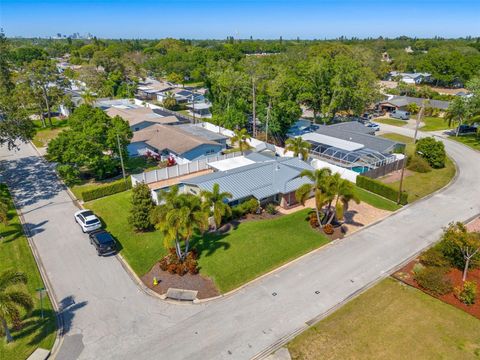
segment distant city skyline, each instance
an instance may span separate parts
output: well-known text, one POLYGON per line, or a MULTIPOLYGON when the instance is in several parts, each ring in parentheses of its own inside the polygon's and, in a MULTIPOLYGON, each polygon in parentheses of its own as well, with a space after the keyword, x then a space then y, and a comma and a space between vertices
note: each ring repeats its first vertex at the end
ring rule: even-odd
POLYGON ((282 37, 286 39, 312 39, 337 38, 341 36, 367 38, 408 36, 425 38, 437 36, 448 38, 480 36, 480 2, 473 0, 446 1, 442 0, 408 0, 392 4, 376 0, 345 0, 341 1, 325 0, 316 1, 306 0, 293 1, 251 0, 224 1, 214 0, 192 1, 150 1, 102 0, 98 1, 84 0, 61 1, 57 0, 0 0, 0 24, 7 36, 38 37, 55 37, 59 34, 92 34, 100 38, 163 38, 168 37, 198 39, 223 39, 229 36, 236 38, 275 39, 282 37))

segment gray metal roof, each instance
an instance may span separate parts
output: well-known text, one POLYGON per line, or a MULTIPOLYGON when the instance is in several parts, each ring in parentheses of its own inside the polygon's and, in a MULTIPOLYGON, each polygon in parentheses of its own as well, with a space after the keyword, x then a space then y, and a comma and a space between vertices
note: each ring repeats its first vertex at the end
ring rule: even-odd
POLYGON ((179 125, 173 125, 176 127, 192 135, 197 136, 213 141, 222 141, 228 139, 228 137, 218 133, 208 130, 204 128, 200 125, 186 124, 183 124, 179 125))
POLYGON ((380 102, 381 103, 389 103, 398 107, 402 107, 406 106, 411 103, 415 103, 419 106, 423 106, 422 105, 425 100, 428 104, 428 106, 442 110, 446 110, 449 106, 450 102, 449 101, 445 101, 429 99, 419 98, 404 96, 393 96, 391 99, 380 102))
POLYGON ((212 190, 214 183, 219 184, 221 191, 229 192, 234 196, 230 201, 239 200, 251 196, 253 196, 259 200, 281 193, 284 194, 296 190, 300 185, 311 182, 306 178, 299 178, 299 175, 302 170, 313 170, 313 167, 297 158, 278 158, 270 161, 261 162, 222 172, 216 172, 185 180, 183 184, 195 185, 204 190, 212 190))
POLYGON ((381 153, 388 153, 393 149, 399 144, 403 145, 402 143, 393 141, 388 139, 382 138, 367 134, 350 131, 346 131, 330 126, 322 126, 315 132, 325 135, 349 141, 356 143, 363 144, 366 148, 371 149, 377 151, 381 153))
MULTIPOLYGON (((374 134, 375 130, 366 126, 362 124, 357 121, 346 121, 348 122, 343 122, 335 124, 329 125, 331 128, 335 128, 339 130, 346 131, 352 131, 357 133, 370 134, 374 134)), ((320 125, 319 128, 323 127, 325 125, 320 125)))

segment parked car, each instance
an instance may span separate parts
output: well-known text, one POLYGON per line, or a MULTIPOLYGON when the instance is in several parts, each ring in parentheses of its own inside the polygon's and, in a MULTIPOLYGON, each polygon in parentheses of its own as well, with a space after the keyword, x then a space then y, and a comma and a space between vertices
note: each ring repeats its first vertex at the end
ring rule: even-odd
POLYGON ((476 133, 477 129, 477 127, 465 124, 463 124, 458 127, 458 134, 467 134, 476 133))
POLYGON ((395 110, 390 113, 390 117, 399 119, 404 120, 409 120, 410 116, 410 113, 407 111, 395 110))
POLYGON ((371 122, 367 122, 369 123, 365 123, 365 126, 369 128, 371 128, 375 131, 379 131, 380 129, 380 128, 379 124, 371 122))
POLYGON ((102 226, 100 220, 96 217, 92 211, 85 209, 86 210, 81 210, 76 212, 74 215, 75 221, 79 224, 82 229, 84 233, 96 230, 101 228, 102 226))
POLYGON ((115 240, 110 233, 104 230, 97 230, 89 233, 90 243, 96 248, 98 256, 107 255, 115 253, 117 249, 117 245, 115 240))
POLYGON ((362 114, 361 118, 368 121, 369 119, 370 121, 373 117, 373 115, 369 113, 365 113, 363 114, 362 114))

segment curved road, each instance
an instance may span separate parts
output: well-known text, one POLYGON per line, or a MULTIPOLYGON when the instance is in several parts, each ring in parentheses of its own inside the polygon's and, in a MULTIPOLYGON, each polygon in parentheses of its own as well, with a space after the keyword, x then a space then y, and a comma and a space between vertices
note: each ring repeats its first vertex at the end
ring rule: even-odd
MULTIPOLYGON (((203 304, 195 305, 168 304, 146 295, 137 288, 115 257, 98 258, 87 239, 73 220, 75 208, 66 191, 58 181, 52 168, 37 156, 31 145, 22 145, 21 150, 14 153, 0 148, 0 157, 3 181, 7 182, 24 217, 62 310, 65 338, 56 359, 248 359, 306 327, 306 323, 326 313, 367 286, 387 275, 395 267, 438 239, 442 227, 455 220, 464 221, 480 212, 480 192, 474 190, 479 188, 480 176, 480 154, 453 141, 445 141, 448 153, 457 163, 459 170, 458 177, 452 185, 428 198, 406 207, 381 222, 304 257, 286 267, 247 286, 233 295, 203 304)), ((382 125, 382 129, 412 135, 412 130, 382 125)))

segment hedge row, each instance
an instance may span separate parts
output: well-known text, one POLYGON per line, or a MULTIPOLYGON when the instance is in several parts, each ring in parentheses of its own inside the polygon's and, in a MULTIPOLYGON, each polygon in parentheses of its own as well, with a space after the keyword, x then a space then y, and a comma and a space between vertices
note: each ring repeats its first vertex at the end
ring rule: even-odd
POLYGON ((93 200, 110 195, 128 190, 132 187, 131 181, 123 182, 124 181, 103 186, 90 190, 85 191, 81 193, 83 201, 87 202, 93 200))
MULTIPOLYGON (((359 187, 381 196, 397 203, 398 199, 399 191, 398 191, 387 185, 379 181, 363 176, 357 176, 356 183, 359 187)), ((408 203, 408 193, 404 191, 400 195, 400 204, 404 205, 408 203)))

